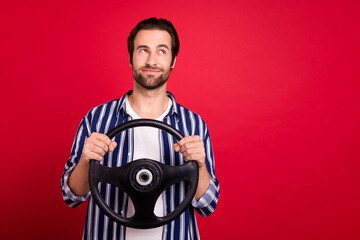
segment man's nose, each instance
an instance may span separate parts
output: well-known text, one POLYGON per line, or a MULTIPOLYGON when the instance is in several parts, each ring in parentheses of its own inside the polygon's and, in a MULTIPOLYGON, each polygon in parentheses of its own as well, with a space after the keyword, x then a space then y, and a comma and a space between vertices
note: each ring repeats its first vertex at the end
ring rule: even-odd
POLYGON ((151 66, 156 65, 156 57, 154 53, 149 53, 146 63, 147 64, 151 66))

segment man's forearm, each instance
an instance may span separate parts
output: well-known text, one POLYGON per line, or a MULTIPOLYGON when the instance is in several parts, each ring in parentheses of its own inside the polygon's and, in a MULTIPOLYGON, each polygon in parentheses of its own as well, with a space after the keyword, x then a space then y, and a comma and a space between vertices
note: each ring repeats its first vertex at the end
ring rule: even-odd
POLYGON ((199 178, 197 190, 195 194, 195 199, 198 200, 205 194, 210 184, 210 177, 207 170, 206 165, 205 165, 201 168, 199 168, 199 178))
POLYGON ((68 184, 71 190, 75 195, 80 196, 84 196, 88 193, 90 189, 88 180, 88 176, 89 164, 87 161, 81 161, 84 159, 80 159, 79 163, 77 165, 74 169, 69 177, 68 184))

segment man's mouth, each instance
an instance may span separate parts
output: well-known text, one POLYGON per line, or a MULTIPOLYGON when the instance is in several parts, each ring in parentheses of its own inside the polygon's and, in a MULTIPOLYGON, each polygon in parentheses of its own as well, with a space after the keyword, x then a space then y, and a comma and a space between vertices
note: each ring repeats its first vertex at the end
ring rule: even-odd
POLYGON ((149 74, 153 74, 161 72, 161 70, 157 68, 146 68, 142 69, 142 72, 149 74))

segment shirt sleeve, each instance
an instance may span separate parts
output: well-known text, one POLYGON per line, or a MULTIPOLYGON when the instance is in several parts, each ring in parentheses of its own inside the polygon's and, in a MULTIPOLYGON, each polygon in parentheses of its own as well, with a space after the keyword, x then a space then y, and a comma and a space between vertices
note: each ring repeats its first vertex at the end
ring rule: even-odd
POLYGON ((69 187, 68 182, 69 177, 73 170, 76 166, 79 161, 82 154, 83 149, 86 138, 89 137, 89 126, 88 122, 85 117, 81 122, 76 134, 73 144, 70 157, 65 165, 64 172, 61 179, 61 187, 63 199, 68 206, 73 208, 78 206, 89 198, 91 192, 89 192, 84 196, 78 196, 73 193, 69 187))
POLYGON ((214 212, 217 205, 220 192, 219 183, 215 175, 215 165, 213 152, 212 145, 208 131, 207 127, 205 127, 204 141, 206 156, 206 163, 207 169, 209 173, 210 179, 210 184, 207 191, 205 193, 199 200, 193 199, 192 201, 192 205, 201 216, 206 217, 214 212))

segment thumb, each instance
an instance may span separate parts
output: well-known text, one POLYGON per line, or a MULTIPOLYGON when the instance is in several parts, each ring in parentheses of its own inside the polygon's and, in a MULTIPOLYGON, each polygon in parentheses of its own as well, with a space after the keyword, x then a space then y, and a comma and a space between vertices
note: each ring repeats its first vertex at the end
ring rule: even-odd
POLYGON ((112 141, 109 147, 109 151, 113 152, 117 145, 117 143, 113 141, 113 143, 112 141))
POLYGON ((173 146, 176 153, 177 152, 180 150, 180 145, 177 143, 176 142, 173 146))

